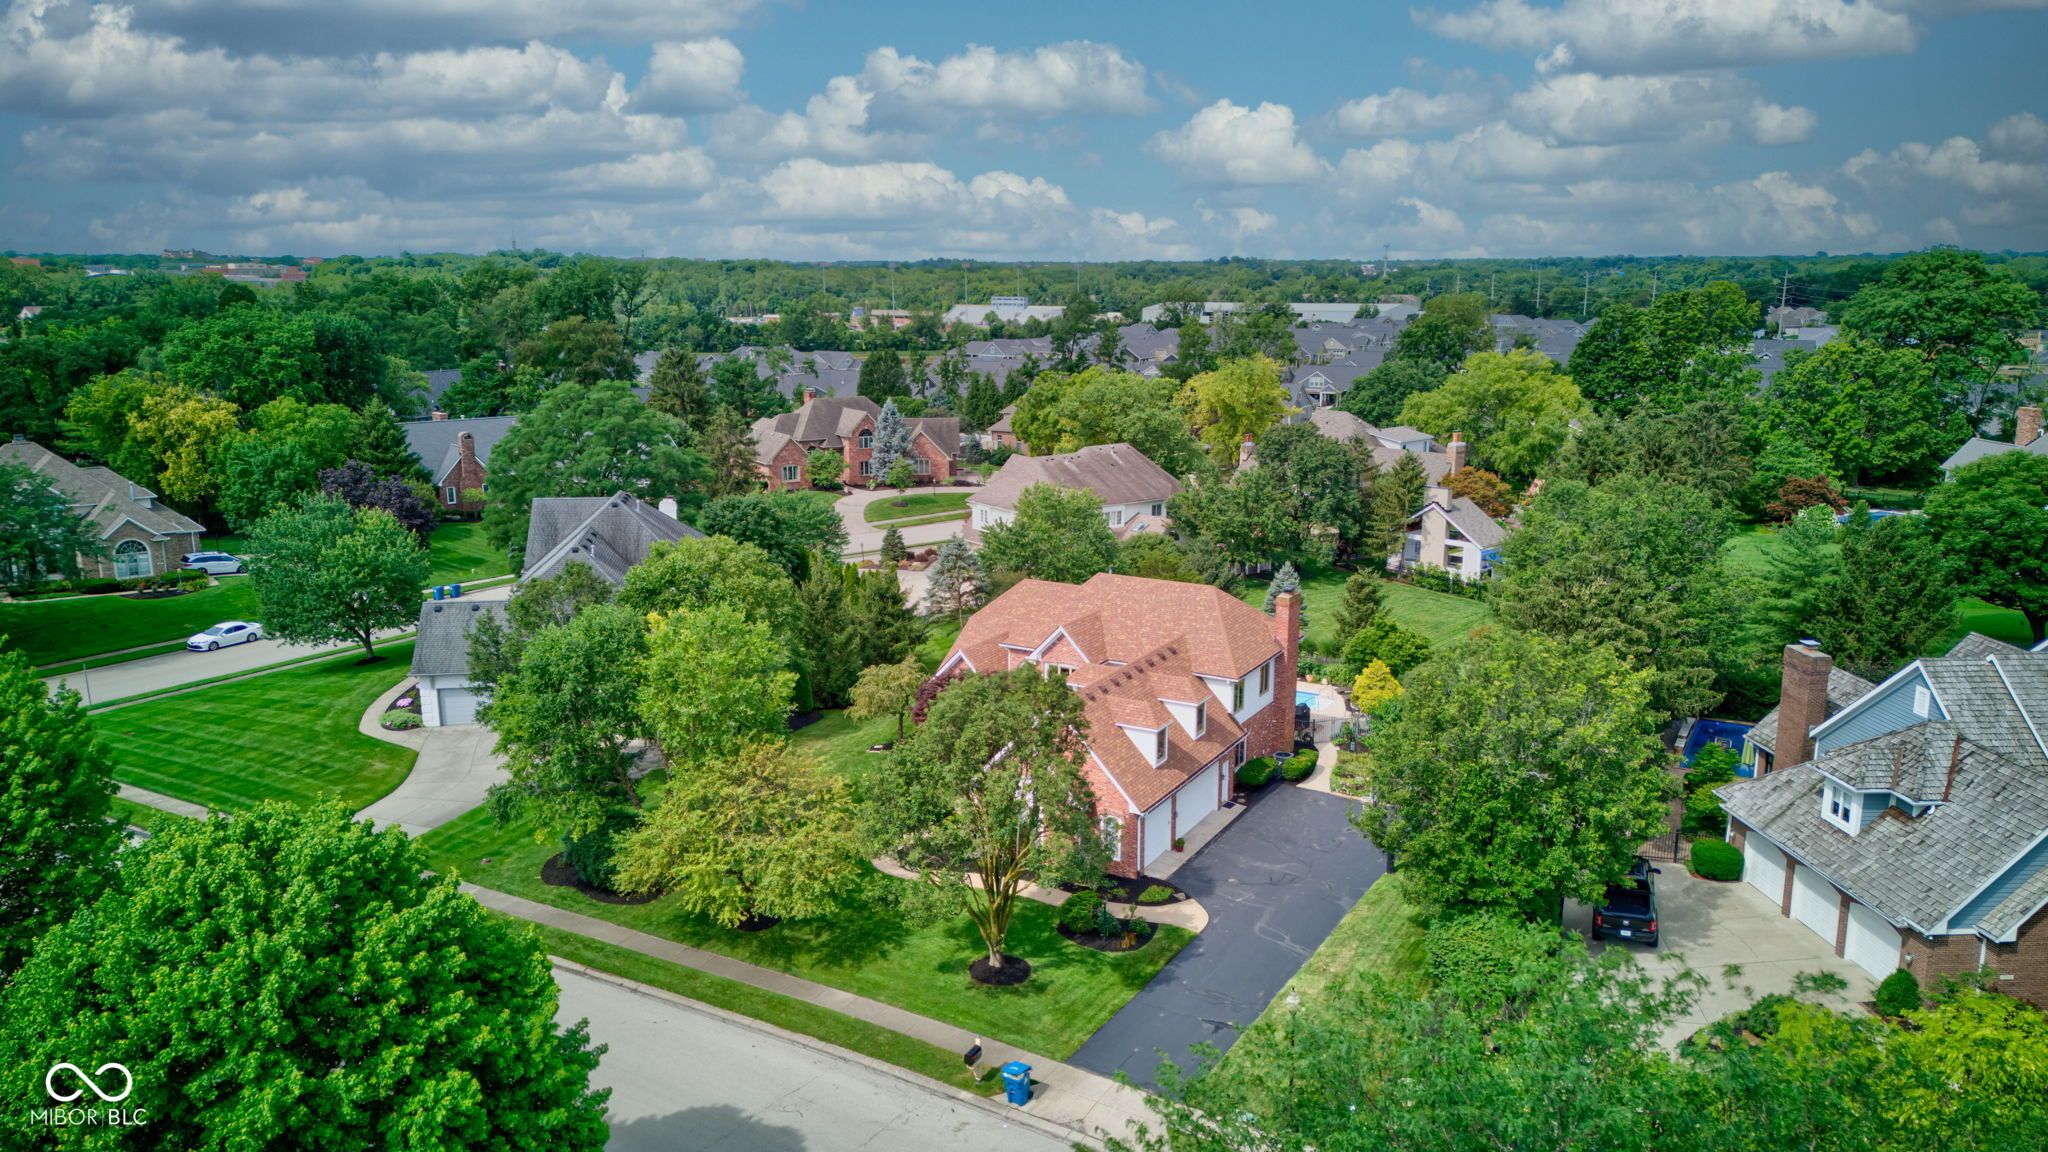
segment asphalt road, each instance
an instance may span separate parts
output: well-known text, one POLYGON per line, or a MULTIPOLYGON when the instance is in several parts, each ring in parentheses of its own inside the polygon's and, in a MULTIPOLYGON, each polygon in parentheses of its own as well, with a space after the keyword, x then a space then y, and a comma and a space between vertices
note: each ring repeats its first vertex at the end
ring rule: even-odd
MULTIPOLYGON (((349 643, 319 646, 294 646, 269 638, 208 652, 180 650, 157 656, 48 678, 44 681, 54 689, 65 681, 85 695, 87 705, 179 687, 194 681, 259 669, 276 663, 323 653, 345 651, 359 646, 349 643)), ((464 594, 464 599, 505 599, 514 587, 508 584, 464 594)), ((394 631, 379 634, 379 639, 402 634, 394 631)))
POLYGON ((882 1152, 949 1152, 969 1148, 984 1152, 1054 1152, 1072 1147, 1069 1142, 1005 1120, 1000 1115, 874 1069, 696 1009, 558 968, 561 1022, 589 1019, 593 1041, 610 1046, 592 1079, 610 1089, 611 1152, 710 1152, 832 1152, 860 1149, 882 1152))
POLYGON ((1210 916, 1209 925, 1068 1061, 1106 1076, 1123 1070, 1140 1085, 1154 1084, 1162 1052, 1185 1071, 1195 1067, 1191 1046, 1204 1041, 1223 1051, 1251 1024, 1385 869, 1385 857, 1347 822, 1356 802, 1323 792, 1277 784, 1173 875, 1173 881, 1201 903, 1210 916))

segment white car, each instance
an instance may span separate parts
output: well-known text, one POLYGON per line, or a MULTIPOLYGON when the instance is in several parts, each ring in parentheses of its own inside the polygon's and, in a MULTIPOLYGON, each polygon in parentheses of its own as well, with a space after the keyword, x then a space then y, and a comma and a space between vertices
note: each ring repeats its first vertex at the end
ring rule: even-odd
POLYGON ((246 570, 242 559, 227 553, 214 551, 183 554, 180 565, 186 569, 202 570, 211 575, 237 574, 246 570))
POLYGON ((240 621, 222 622, 187 639, 187 650, 202 651, 214 651, 224 646, 252 642, 262 638, 261 627, 259 623, 240 621))

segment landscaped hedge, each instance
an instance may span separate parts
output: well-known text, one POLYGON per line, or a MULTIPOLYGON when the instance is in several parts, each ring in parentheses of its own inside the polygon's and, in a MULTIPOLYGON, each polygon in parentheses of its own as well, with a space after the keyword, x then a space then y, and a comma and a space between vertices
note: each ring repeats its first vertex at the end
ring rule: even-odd
POLYGON ((1484 596, 1484 587, 1481 583, 1468 581, 1442 568, 1425 564, 1418 564, 1404 570, 1402 574, 1411 584, 1429 590, 1478 600, 1484 596))
POLYGON ((1720 881, 1732 881, 1741 877, 1743 866, 1742 852, 1720 838, 1702 838, 1693 841, 1690 860, 1692 872, 1705 879, 1720 881))
POLYGON ((1292 782, 1298 782, 1312 775, 1316 767, 1318 755, 1314 749, 1304 749, 1290 757, 1280 766, 1280 773, 1283 779, 1292 782))
POLYGON ((1880 1015, 1895 1018, 1923 1007, 1921 988, 1916 978, 1909 971, 1899 969, 1879 983, 1874 996, 1874 1006, 1880 1015))
POLYGON ((386 727, 401 730, 417 729, 423 725, 423 719, 420 714, 404 709, 392 709, 382 714, 381 721, 386 727))
POLYGON ((1076 934, 1093 934, 1098 932, 1098 918, 1107 912, 1105 901, 1099 893, 1091 889, 1075 893, 1059 906, 1056 919, 1059 925, 1076 934))
POLYGON ((1175 891, 1167 886, 1155 884, 1147 887, 1137 897, 1137 903, 1143 905, 1155 905, 1164 904, 1172 900, 1175 891))
POLYGON ((1248 789, 1260 787, 1272 778, 1276 770, 1276 766, 1273 760, 1267 757, 1260 757, 1248 761, 1237 769, 1235 774, 1238 784, 1248 789))

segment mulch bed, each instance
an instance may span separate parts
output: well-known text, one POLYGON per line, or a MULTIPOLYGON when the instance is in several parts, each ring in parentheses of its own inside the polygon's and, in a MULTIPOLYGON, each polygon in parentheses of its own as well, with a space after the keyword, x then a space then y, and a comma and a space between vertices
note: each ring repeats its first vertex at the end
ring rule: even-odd
POLYGON ((659 897, 659 893, 627 895, 609 891, 589 884, 572 868, 564 862, 562 855, 558 853, 543 864, 541 874, 542 881, 551 886, 572 888, 596 902, 611 905, 640 905, 652 902, 659 897))
POLYGON ((1144 947, 1156 933, 1156 928, 1147 924, 1147 929, 1139 934, 1134 945, 1126 946, 1123 934, 1103 935, 1073 932, 1063 925, 1055 924, 1056 930, 1066 939, 1077 944, 1100 952, 1115 953, 1134 951, 1144 947))
POLYGON ((1110 875, 1093 885, 1068 884, 1060 886, 1063 891, 1074 893, 1086 890, 1095 890, 1111 900, 1136 905, 1141 908, 1150 907, 1163 907, 1188 900, 1188 895, 1169 881, 1142 875, 1136 878, 1128 878, 1110 875), (1160 904, 1138 904, 1138 896, 1147 889, 1156 885, 1170 889, 1173 893, 1172 899, 1160 904))
MULTIPOLYGON (((422 714, 421 691, 416 686, 397 697, 385 713, 400 711, 418 715, 422 714)), ((418 730, 418 725, 408 730, 380 720, 380 727, 388 731, 397 731, 418 730)))
POLYGON ((1001 968, 992 968, 985 955, 971 962, 969 973, 976 982, 988 986, 1012 986, 1024 983, 1030 977, 1031 965, 1020 957, 1004 954, 1001 968))

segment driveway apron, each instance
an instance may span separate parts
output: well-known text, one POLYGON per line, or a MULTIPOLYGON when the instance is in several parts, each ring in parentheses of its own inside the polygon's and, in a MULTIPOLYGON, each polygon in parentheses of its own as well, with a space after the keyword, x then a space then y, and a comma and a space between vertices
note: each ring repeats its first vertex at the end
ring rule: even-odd
POLYGON ((1070 1063, 1107 1075, 1123 1071, 1137 1083, 1150 1085, 1162 1057, 1192 1071, 1192 1045, 1205 1042, 1223 1051, 1249 1026, 1385 869, 1385 856, 1347 822, 1356 800, 1285 785, 1276 785, 1174 875, 1174 881, 1209 911, 1210 925, 1072 1056, 1070 1063))

